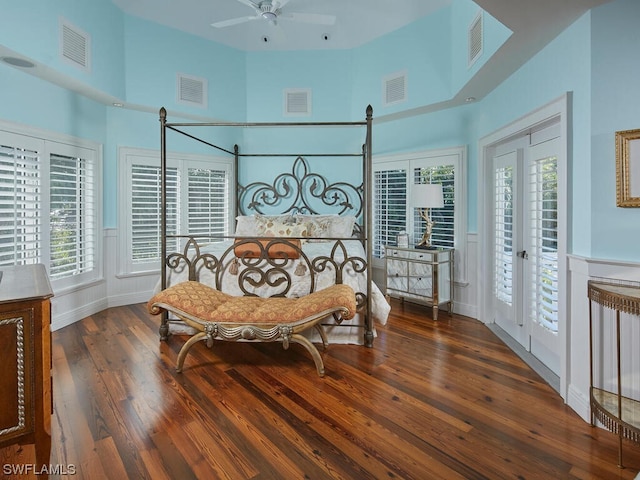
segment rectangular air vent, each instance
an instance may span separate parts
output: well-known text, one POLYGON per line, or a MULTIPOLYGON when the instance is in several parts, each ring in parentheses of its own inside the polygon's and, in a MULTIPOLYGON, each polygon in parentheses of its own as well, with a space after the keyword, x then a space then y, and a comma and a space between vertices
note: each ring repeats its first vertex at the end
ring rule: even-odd
POLYGON ((471 24, 468 31, 468 65, 470 66, 481 56, 483 49, 483 20, 482 11, 480 11, 471 24))
POLYGON ((406 101, 407 98, 406 85, 407 80, 406 76, 406 72, 402 72, 394 74, 388 76, 383 79, 383 106, 389 106, 406 101))
POLYGON ((177 79, 177 103, 185 105, 196 106, 207 108, 207 83, 206 79, 182 74, 178 74, 177 79))
POLYGON ((311 89, 286 89, 284 92, 284 116, 311 116, 311 89))
POLYGON ((86 33, 62 19, 60 23, 60 52, 63 59, 67 62, 88 71, 90 70, 90 36, 86 33))

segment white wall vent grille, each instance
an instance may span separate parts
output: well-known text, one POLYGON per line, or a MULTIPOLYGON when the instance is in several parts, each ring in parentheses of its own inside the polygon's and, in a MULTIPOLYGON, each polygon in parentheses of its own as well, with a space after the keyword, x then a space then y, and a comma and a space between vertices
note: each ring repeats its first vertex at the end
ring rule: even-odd
POLYGON ((90 71, 90 36, 78 28, 72 25, 65 20, 61 20, 60 25, 60 52, 63 59, 68 62, 87 71, 90 71))
POLYGON ((406 101, 407 97, 406 87, 407 81, 406 72, 401 72, 385 77, 383 80, 383 106, 389 106, 406 101))
POLYGON ((177 103, 185 105, 196 106, 206 108, 208 103, 207 96, 207 83, 206 79, 182 74, 177 74, 177 103))
POLYGON ((284 94, 284 116, 311 116, 311 89, 285 89, 284 94))
POLYGON ((480 11, 471 24, 468 31, 468 65, 470 66, 481 56, 483 49, 483 20, 482 11, 480 11))

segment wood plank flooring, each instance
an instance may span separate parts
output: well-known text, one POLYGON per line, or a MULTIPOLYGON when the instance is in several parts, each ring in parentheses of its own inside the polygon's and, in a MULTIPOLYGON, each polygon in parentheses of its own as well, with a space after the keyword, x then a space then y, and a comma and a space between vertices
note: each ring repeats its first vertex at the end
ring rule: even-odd
MULTIPOLYGON (((215 343, 211 351, 201 342, 190 351, 182 375, 175 372, 175 361, 184 337, 171 337, 168 343, 158 342, 158 318, 148 315, 143 304, 109 309, 53 333, 54 414, 51 465, 73 466, 75 475, 54 475, 50 478, 93 479, 479 479, 633 479, 640 468, 640 447, 624 443, 625 470, 617 467, 617 437, 603 430, 591 427, 562 402, 561 398, 482 324, 472 319, 444 314, 434 323, 427 308, 393 301, 388 326, 380 328, 373 349, 350 345, 331 345, 324 355, 326 378, 318 378, 312 358, 297 344, 284 351, 280 344, 243 344, 215 343)), ((34 462, 31 446, 0 450, 0 463, 34 462)))

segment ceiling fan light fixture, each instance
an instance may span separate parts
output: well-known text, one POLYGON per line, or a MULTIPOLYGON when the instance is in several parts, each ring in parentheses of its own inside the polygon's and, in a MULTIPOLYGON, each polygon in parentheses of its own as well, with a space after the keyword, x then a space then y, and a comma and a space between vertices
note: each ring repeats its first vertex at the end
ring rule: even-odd
POLYGON ((275 23, 277 19, 277 14, 271 11, 263 11, 261 14, 262 17, 266 20, 271 23, 275 23))

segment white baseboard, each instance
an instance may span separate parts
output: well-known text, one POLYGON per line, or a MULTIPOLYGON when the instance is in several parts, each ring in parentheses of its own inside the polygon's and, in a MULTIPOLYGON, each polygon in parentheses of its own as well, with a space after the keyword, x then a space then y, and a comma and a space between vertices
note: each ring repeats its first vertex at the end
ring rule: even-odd
POLYGON ((52 315, 51 331, 55 331, 79 321, 85 318, 108 308, 107 299, 101 299, 82 306, 76 309, 66 311, 60 314, 52 315))
POLYGON ((568 394, 567 403, 581 418, 587 422, 590 422, 590 408, 588 396, 574 385, 575 384, 570 384, 568 388, 568 394))
POLYGON ((475 319, 477 319, 477 306, 469 304, 464 304, 454 301, 454 312, 457 314, 475 319))
POLYGON ((108 299, 108 308, 115 307, 123 306, 141 303, 146 303, 153 295, 153 291, 148 291, 144 292, 135 292, 127 294, 123 294, 114 296, 110 296, 108 299))

